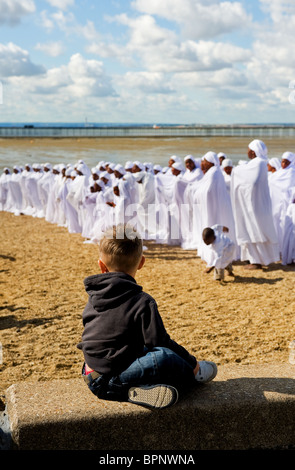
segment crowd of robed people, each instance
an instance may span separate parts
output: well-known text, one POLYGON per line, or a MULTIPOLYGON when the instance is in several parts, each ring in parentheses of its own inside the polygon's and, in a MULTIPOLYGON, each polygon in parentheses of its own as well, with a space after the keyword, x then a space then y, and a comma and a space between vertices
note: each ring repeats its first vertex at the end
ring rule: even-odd
POLYGON ((227 154, 210 151, 198 159, 189 154, 183 158, 175 155, 171 156, 165 168, 148 162, 128 161, 124 165, 102 160, 92 169, 81 159, 75 164, 27 164, 4 169, 0 178, 0 210, 13 213, 45 218, 48 222, 66 227, 70 233, 80 233, 86 242, 97 243, 108 227, 122 223, 132 224, 141 234, 144 239, 195 250, 210 268, 217 260, 212 254, 212 245, 205 243, 202 235, 205 228, 225 227, 227 237, 233 242, 232 260, 247 261, 246 269, 256 269, 281 261, 283 265, 295 263, 295 153, 286 151, 276 158, 268 158, 268 149, 263 141, 256 139, 249 143, 247 160, 240 160, 235 166, 227 154))

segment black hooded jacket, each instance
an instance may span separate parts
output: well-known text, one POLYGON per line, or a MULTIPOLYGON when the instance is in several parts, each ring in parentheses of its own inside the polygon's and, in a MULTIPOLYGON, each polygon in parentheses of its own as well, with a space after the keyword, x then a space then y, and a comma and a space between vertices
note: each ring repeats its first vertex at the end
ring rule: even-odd
POLYGON ((157 346, 169 348, 188 362, 194 369, 197 360, 181 346, 171 339, 165 329, 155 301, 149 294, 143 292, 142 287, 138 285, 133 277, 122 272, 110 272, 87 277, 84 281, 85 288, 89 298, 83 313, 83 320, 84 330, 82 336, 82 341, 77 347, 83 351, 85 361, 89 367, 102 374, 113 376, 117 375, 127 368, 134 360, 143 355, 144 347, 150 349, 157 346))

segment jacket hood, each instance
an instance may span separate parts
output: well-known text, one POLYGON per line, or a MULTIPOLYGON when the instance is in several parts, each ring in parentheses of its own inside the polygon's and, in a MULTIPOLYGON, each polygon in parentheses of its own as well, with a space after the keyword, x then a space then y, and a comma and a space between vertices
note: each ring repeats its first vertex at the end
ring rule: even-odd
POLYGON ((89 300, 93 307, 98 311, 105 311, 106 309, 115 308, 125 302, 132 297, 142 292, 142 287, 138 285, 133 277, 123 272, 108 272, 110 273, 99 274, 87 277, 84 281, 85 290, 89 296, 89 300))

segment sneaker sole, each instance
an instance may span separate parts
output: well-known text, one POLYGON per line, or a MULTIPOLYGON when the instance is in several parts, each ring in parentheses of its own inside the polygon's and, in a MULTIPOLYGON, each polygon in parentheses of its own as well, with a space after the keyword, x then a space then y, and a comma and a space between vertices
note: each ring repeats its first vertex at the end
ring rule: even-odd
POLYGON ((128 396, 128 401, 132 403, 150 408, 157 409, 162 409, 172 405, 176 403, 178 399, 178 391, 174 387, 166 385, 157 385, 153 386, 143 386, 133 387, 129 389, 128 396))

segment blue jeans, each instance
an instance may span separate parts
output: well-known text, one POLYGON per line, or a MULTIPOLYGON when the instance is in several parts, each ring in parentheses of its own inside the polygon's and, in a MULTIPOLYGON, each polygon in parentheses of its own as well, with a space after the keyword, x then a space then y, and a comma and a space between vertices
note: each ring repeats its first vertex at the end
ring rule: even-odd
POLYGON ((145 354, 137 359, 124 371, 117 376, 110 378, 102 375, 92 380, 87 384, 93 394, 102 399, 121 401, 127 401, 129 388, 133 386, 159 384, 173 385, 180 392, 195 384, 195 380, 192 366, 178 355, 169 349, 160 347, 156 347, 151 350, 147 350, 145 354))

